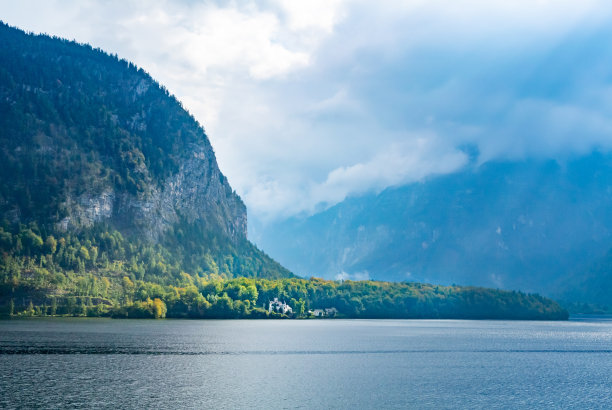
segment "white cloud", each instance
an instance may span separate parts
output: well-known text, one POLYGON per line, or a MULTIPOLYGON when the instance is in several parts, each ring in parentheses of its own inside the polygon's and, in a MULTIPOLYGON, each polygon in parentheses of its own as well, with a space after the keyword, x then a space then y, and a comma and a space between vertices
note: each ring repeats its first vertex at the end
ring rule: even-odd
POLYGON ((331 33, 336 25, 345 15, 344 4, 348 2, 345 0, 311 0, 305 1, 283 0, 276 0, 276 2, 288 17, 288 28, 294 31, 309 30, 321 30, 327 33, 331 33))
POLYGON ((391 186, 417 181, 429 175, 453 172, 466 163, 466 155, 462 152, 440 145, 436 136, 429 135, 414 137, 408 137, 405 142, 392 143, 366 162, 338 168, 331 171, 324 182, 313 189, 314 200, 320 203, 328 202, 332 204, 341 201, 350 194, 358 194, 391 186))
POLYGON ((352 274, 342 271, 342 272, 338 274, 335 276, 335 280, 341 280, 339 281, 350 280, 357 281, 370 280, 370 276, 368 271, 361 272, 357 272, 352 274))
POLYGON ((0 0, 0 19, 27 30, 48 33, 88 43, 124 57, 144 68, 178 97, 206 128, 223 172, 246 202, 251 216, 262 218, 283 217, 302 212, 313 212, 349 196, 422 179, 432 174, 452 172, 466 163, 465 155, 456 148, 468 142, 479 147, 482 159, 585 152, 592 148, 612 149, 612 80, 612 50, 609 46, 612 6, 604 0, 510 0, 505 2, 422 0, 380 2, 332 0, 217 1, 154 1, 0 0))
POLYGON ((599 149, 607 151, 612 149, 612 107, 604 105, 599 109, 593 109, 580 105, 556 103, 551 101, 526 99, 517 101, 508 112, 508 123, 512 125, 505 129, 495 131, 491 129, 490 133, 496 132, 496 138, 480 138, 479 144, 481 151, 481 161, 497 158, 519 159, 529 156, 561 156, 586 154, 593 149, 599 149))
POLYGON ((396 142, 386 146, 366 161, 333 169, 319 184, 308 179, 301 184, 291 180, 284 184, 278 179, 257 184, 250 190, 245 193, 245 199, 260 218, 267 219, 290 216, 295 213, 311 213, 339 202, 350 196, 416 181, 433 174, 445 174, 456 170, 467 163, 467 158, 464 153, 453 148, 446 147, 442 141, 434 135, 424 133, 420 136, 406 135, 404 142, 396 142))

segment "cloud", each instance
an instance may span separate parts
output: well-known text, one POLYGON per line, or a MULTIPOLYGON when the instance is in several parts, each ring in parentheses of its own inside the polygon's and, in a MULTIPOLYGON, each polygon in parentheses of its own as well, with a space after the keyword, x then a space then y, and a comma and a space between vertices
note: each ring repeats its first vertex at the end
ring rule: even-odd
POLYGON ((402 142, 393 143, 364 162, 335 168, 320 182, 314 182, 308 179, 301 184, 297 181, 282 181, 277 179, 255 185, 244 194, 246 202, 250 204, 251 209, 264 220, 290 216, 297 213, 311 214, 321 209, 339 202, 350 196, 416 181, 433 174, 442 174, 451 172, 466 164, 467 155, 458 149, 448 149, 444 145, 440 146, 440 140, 435 136, 424 134, 419 137, 408 137, 402 142))
POLYGON ((424 134, 423 136, 406 138, 403 142, 392 143, 366 162, 344 167, 337 168, 330 172, 323 183, 315 186, 312 190, 310 211, 319 203, 326 203, 334 204, 343 200, 348 196, 382 189, 386 187, 404 184, 420 180, 427 176, 434 174, 445 174, 456 170, 467 162, 467 157, 462 151, 439 145, 439 141, 435 136, 424 134))
POLYGON ((191 8, 189 18, 182 13, 153 8, 139 14, 118 20, 118 24, 124 33, 130 33, 129 38, 136 38, 146 33, 147 37, 158 41, 146 43, 151 47, 146 54, 155 55, 157 61, 163 56, 169 57, 174 65, 182 65, 187 72, 205 75, 211 70, 219 69, 233 71, 245 70, 255 80, 266 79, 308 64, 308 53, 293 49, 273 40, 281 28, 277 16, 268 12, 246 11, 235 8, 220 8, 215 5, 204 5, 191 8))
POLYGON ((352 274, 342 271, 342 272, 338 274, 335 276, 335 280, 341 280, 339 281, 349 280, 358 281, 369 280, 371 279, 368 271, 361 272, 357 272, 352 274))
POLYGON ((326 33, 331 33, 337 23, 343 19, 345 7, 347 0, 311 0, 304 2, 289 0, 276 0, 275 2, 287 16, 288 22, 288 28, 293 31, 312 30, 320 30, 326 33))
POLYGON ((382 2, 327 0, 300 2, 287 0, 251 1, 128 1, 25 0, 18 2, 0 1, 0 18, 11 25, 87 42, 135 62, 168 87, 205 126, 223 172, 247 204, 252 218, 271 219, 318 211, 348 197, 422 179, 433 174, 454 172, 465 164, 467 158, 459 148, 468 144, 478 147, 481 162, 499 158, 556 157, 581 154, 593 149, 612 150, 612 49, 608 43, 612 32, 612 6, 601 0, 514 0, 502 2, 422 0, 382 2))

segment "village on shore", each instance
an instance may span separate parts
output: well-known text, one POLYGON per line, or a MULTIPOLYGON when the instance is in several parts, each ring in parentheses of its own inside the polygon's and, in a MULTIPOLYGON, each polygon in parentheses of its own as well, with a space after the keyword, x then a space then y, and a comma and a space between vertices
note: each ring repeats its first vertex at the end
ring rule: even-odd
MULTIPOLYGON (((268 303, 268 312, 273 312, 293 317, 293 309, 284 301, 279 301, 277 297, 268 303)), ((307 310, 307 315, 303 317, 321 318, 326 317, 336 317, 338 311, 334 306, 329 308, 307 310)))

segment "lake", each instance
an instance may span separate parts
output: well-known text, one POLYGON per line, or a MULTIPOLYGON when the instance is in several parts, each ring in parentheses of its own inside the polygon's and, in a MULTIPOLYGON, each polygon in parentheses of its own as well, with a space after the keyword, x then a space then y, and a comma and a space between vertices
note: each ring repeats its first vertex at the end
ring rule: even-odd
POLYGON ((0 320, 0 408, 290 408, 316 409, 331 408, 612 408, 612 321, 604 318, 585 318, 561 322, 428 320, 230 320, 226 321, 74 319, 54 319, 0 320))

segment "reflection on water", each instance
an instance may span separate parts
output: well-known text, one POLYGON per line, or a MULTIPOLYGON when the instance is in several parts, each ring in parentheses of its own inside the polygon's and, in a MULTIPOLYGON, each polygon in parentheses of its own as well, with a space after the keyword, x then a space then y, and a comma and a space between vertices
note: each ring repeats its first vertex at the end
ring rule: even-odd
POLYGON ((0 407, 49 407, 266 408, 464 408, 571 407, 608 408, 612 406, 612 322, 607 318, 580 317, 568 322, 534 322, 419 320, 196 321, 165 320, 45 319, 0 321, 0 407))

